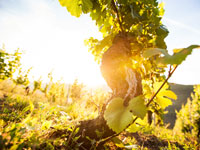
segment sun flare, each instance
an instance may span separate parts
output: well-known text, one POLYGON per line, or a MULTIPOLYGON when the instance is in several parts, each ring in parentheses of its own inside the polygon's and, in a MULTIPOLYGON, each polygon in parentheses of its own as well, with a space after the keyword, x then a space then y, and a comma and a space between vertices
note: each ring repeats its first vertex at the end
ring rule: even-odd
POLYGON ((51 3, 47 6, 45 1, 37 1, 37 5, 29 1, 25 3, 29 10, 24 15, 20 14, 25 10, 17 10, 16 8, 12 8, 16 13, 11 15, 6 13, 1 19, 4 20, 0 26, 5 29, 1 36, 4 36, 3 40, 0 39, 0 42, 5 44, 6 49, 13 51, 18 48, 26 53, 22 55, 22 67, 27 69, 33 67, 30 73, 30 77, 32 80, 36 80, 41 77, 44 81, 48 81, 48 73, 53 71, 53 78, 56 80, 62 80, 67 83, 72 83, 76 78, 85 84, 94 85, 105 84, 105 82, 101 75, 100 70, 98 64, 94 61, 94 57, 89 53, 87 48, 84 44, 84 40, 92 36, 101 37, 94 23, 90 20, 88 16, 82 17, 80 21, 70 16, 69 14, 66 14, 66 10, 60 6, 58 2, 51 3), (83 31, 81 27, 85 29, 83 31))

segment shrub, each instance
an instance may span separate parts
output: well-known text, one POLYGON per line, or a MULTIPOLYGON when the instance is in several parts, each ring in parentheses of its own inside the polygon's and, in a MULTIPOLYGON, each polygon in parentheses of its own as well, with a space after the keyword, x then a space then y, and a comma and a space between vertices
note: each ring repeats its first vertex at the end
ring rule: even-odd
POLYGON ((200 136, 200 85, 196 85, 195 87, 194 85, 194 93, 191 94, 191 99, 188 98, 188 100, 186 104, 182 106, 182 109, 178 112, 177 113, 177 119, 175 125, 174 130, 177 131, 181 129, 181 132, 186 133, 191 133, 199 138, 200 136))

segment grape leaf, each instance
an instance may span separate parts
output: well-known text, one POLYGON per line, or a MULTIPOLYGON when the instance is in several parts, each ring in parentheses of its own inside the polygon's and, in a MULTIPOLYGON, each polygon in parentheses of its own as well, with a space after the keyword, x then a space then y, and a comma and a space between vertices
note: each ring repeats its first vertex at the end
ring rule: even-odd
POLYGON ((128 107, 125 107, 123 103, 124 103, 124 100, 121 98, 116 98, 112 99, 110 103, 105 111, 104 117, 107 122, 108 126, 114 131, 117 133, 118 133, 124 130, 133 120, 133 115, 138 116, 136 117, 144 118, 145 115, 147 110, 145 105, 144 104, 144 100, 141 95, 130 100, 129 103, 128 107))
POLYGON ((158 59, 157 62, 158 63, 165 64, 169 64, 173 65, 175 64, 179 65, 180 64, 185 60, 187 56, 191 54, 193 49, 198 48, 200 48, 200 45, 192 45, 186 48, 180 49, 176 49, 175 48, 174 53, 173 55, 169 55, 165 49, 155 48, 150 48, 145 50, 143 54, 144 57, 147 58, 157 55, 163 54, 164 56, 158 59))
POLYGON ((177 99, 177 96, 173 91, 169 90, 165 90, 161 92, 160 95, 162 95, 175 100, 177 99))
POLYGON ((166 37, 169 33, 168 29, 163 25, 160 25, 156 30, 157 35, 159 36, 166 37))
POLYGON ((164 54, 165 56, 169 56, 169 55, 165 49, 155 48, 149 48, 145 50, 143 54, 144 57, 147 58, 160 54, 164 54))
POLYGON ((157 104, 158 103, 160 107, 164 109, 170 105, 172 105, 172 101, 169 99, 162 96, 157 96, 156 99, 157 104))
POLYGON ((111 140, 117 147, 124 148, 124 145, 122 140, 117 137, 112 138, 111 140))
POLYGON ((164 8, 164 4, 165 6, 164 2, 161 2, 159 5, 160 10, 159 15, 162 16, 163 16, 165 11, 164 8))
POLYGON ((83 13, 88 13, 93 7, 93 2, 92 4, 91 0, 82 0, 82 9, 83 13))
MULTIPOLYGON (((157 95, 156 97, 156 101, 163 109, 170 105, 172 105, 172 102, 169 98, 176 100, 177 98, 176 94, 170 90, 168 90, 169 87, 166 83, 157 95)), ((154 88, 155 93, 160 87, 162 84, 162 82, 155 82, 153 86, 154 88)))
POLYGON ((70 12, 72 16, 79 17, 80 17, 80 16, 82 13, 82 9, 80 4, 80 0, 59 0, 59 1, 61 5, 62 6, 67 8, 68 12, 70 12))
POLYGON ((143 97, 142 96, 138 96, 134 98, 129 101, 129 105, 128 108, 132 114, 136 116, 141 118, 142 120, 146 114, 147 110, 146 106, 145 106, 143 97))
POLYGON ((133 133, 134 133, 140 130, 146 126, 146 121, 144 118, 143 120, 139 118, 135 121, 135 123, 129 126, 126 130, 127 131, 133 133))
POLYGON ((124 130, 133 120, 133 116, 131 112, 127 108, 129 107, 125 107, 123 103, 124 103, 124 100, 121 98, 116 98, 112 99, 107 108, 105 111, 104 117, 108 125, 111 129, 117 133, 118 133, 124 130))
POLYGON ((131 132, 129 133, 134 133, 140 130, 141 130, 142 127, 134 123, 135 124, 133 124, 129 127, 128 127, 126 131, 131 132))
POLYGON ((200 48, 200 45, 192 45, 186 48, 184 48, 178 52, 173 54, 171 57, 171 55, 167 55, 161 58, 160 58, 158 62, 164 64, 169 64, 174 65, 172 64, 177 64, 177 65, 182 63, 186 58, 187 56, 191 54, 193 49, 198 48, 200 48))

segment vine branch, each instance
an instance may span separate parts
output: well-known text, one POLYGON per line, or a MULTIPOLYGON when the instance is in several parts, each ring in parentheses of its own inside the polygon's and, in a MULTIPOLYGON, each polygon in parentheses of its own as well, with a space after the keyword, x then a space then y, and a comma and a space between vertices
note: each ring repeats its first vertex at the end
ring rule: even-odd
POLYGON ((152 97, 146 105, 147 108, 153 100, 157 95, 162 88, 167 82, 177 68, 178 66, 177 64, 171 72, 171 67, 170 65, 170 70, 168 74, 168 76, 160 87, 157 91, 152 97))
POLYGON ((120 28, 123 34, 124 31, 122 27, 122 23, 120 18, 118 10, 114 1, 115 0, 111 0, 111 3, 115 12, 117 16, 117 18, 120 28))

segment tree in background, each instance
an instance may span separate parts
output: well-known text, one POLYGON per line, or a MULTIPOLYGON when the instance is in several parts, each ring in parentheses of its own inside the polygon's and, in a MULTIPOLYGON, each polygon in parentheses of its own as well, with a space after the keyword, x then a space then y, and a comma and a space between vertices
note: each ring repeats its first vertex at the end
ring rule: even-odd
POLYGON ((13 80, 16 85, 15 86, 12 90, 12 92, 15 90, 18 85, 22 85, 25 86, 25 89, 28 96, 30 88, 29 85, 30 82, 28 76, 32 68, 27 69, 29 70, 23 71, 22 72, 22 68, 19 68, 18 70, 18 74, 16 78, 14 79, 13 80))
POLYGON ((83 95, 84 89, 84 85, 80 83, 78 83, 78 79, 75 79, 74 82, 70 87, 70 98, 74 101, 80 100, 83 95))
POLYGON ((0 80, 4 80, 9 79, 9 80, 14 82, 15 84, 11 91, 12 93, 15 90, 18 85, 23 85, 27 94, 28 94, 30 89, 28 85, 29 85, 30 82, 28 76, 32 68, 30 68, 27 70, 23 71, 21 65, 21 57, 22 53, 21 53, 18 48, 14 53, 7 53, 4 46, 0 50, 0 80))
POLYGON ((4 46, 0 49, 0 78, 1 80, 10 79, 14 76, 13 75, 20 66, 21 65, 20 61, 22 52, 20 53, 18 48, 13 54, 11 53, 7 53, 4 46))
POLYGON ((177 118, 174 129, 175 131, 179 131, 181 129, 182 132, 185 133, 192 133, 199 138, 200 138, 200 85, 196 85, 195 87, 194 85, 194 93, 191 94, 191 100, 189 97, 186 104, 182 106, 182 109, 178 112, 177 113, 177 118))
POLYGON ((37 90, 42 90, 42 81, 41 76, 39 79, 34 81, 34 85, 33 92, 31 93, 33 93, 37 90))

